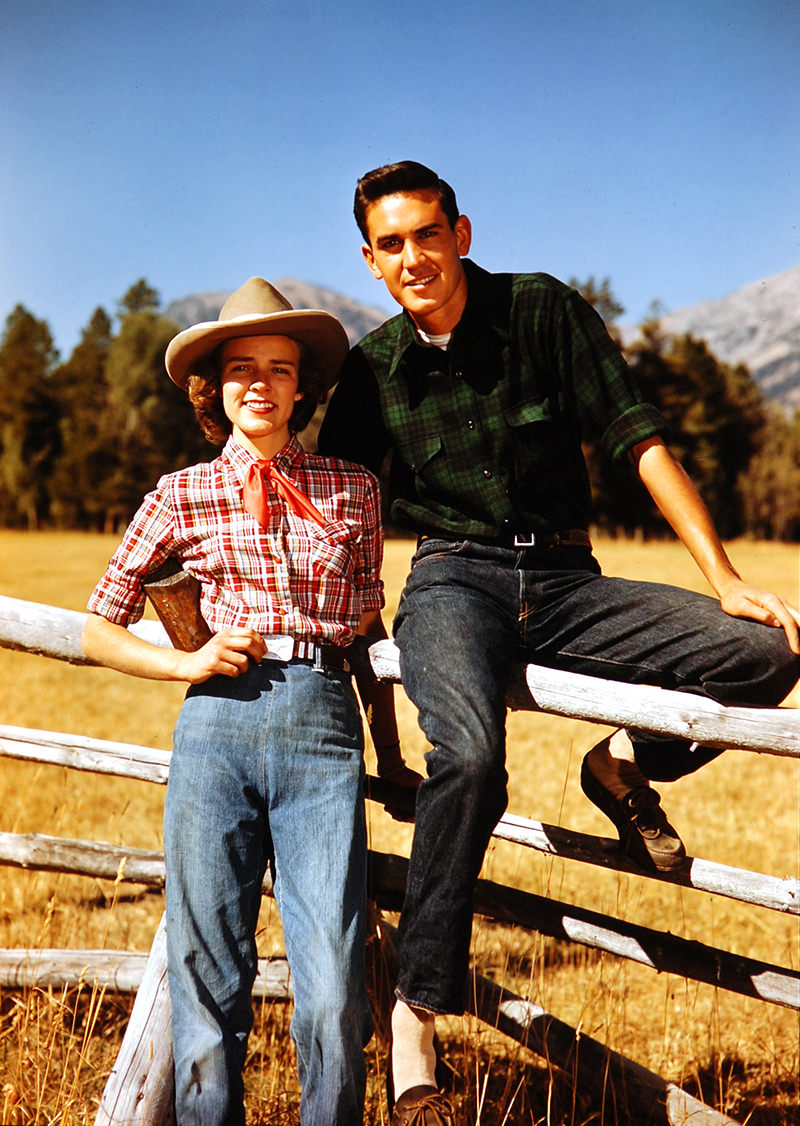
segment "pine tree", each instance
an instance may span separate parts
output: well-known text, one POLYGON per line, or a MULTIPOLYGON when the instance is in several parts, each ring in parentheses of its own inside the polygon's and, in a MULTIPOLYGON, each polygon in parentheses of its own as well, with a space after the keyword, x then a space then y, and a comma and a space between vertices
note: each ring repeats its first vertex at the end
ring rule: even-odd
POLYGON ((92 316, 70 358, 53 373, 52 384, 60 404, 61 451, 55 463, 50 483, 50 512, 58 526, 103 529, 107 524, 102 485, 117 469, 117 443, 111 423, 106 369, 112 336, 112 322, 103 308, 97 308, 92 316))
POLYGON ((50 376, 58 358, 48 325, 35 317, 23 305, 17 305, 8 317, 0 344, 0 518, 4 523, 36 529, 48 515, 48 481, 59 446, 59 406, 50 383, 50 376))
POLYGON ((161 475, 197 461, 207 459, 215 453, 203 437, 185 392, 173 384, 166 374, 164 356, 168 343, 178 330, 177 326, 158 312, 159 295, 142 279, 130 289, 120 303, 120 322, 118 334, 111 340, 105 372, 109 409, 109 428, 116 442, 117 463, 103 484, 102 499, 110 520, 119 525, 130 519, 145 492, 154 486, 161 475))

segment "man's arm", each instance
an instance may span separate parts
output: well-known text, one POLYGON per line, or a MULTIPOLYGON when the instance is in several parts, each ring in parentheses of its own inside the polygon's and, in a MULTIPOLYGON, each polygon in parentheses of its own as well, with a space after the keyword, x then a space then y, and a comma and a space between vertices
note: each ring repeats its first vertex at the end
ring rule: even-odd
POLYGON ((390 444, 382 418, 379 392, 375 377, 361 350, 357 346, 350 353, 341 372, 339 380, 330 396, 318 437, 318 448, 320 453, 350 460, 366 467, 378 476, 390 444))
POLYGON ((669 451, 661 438, 651 438, 633 447, 631 457, 643 482, 660 510, 688 551, 719 598, 722 609, 733 616, 748 618, 783 629, 793 652, 800 653, 800 639, 798 632, 800 614, 777 595, 749 585, 736 572, 723 547, 709 512, 688 476, 669 451))

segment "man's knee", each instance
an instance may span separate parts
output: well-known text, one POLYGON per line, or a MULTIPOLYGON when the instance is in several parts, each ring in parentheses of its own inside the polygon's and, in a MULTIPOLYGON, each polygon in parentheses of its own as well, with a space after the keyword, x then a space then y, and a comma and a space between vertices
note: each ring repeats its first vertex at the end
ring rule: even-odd
POLYGON ((755 623, 746 623, 751 627, 748 631, 742 654, 742 663, 749 668, 749 676, 738 699, 726 702, 748 704, 759 706, 778 706, 796 685, 800 671, 800 659, 791 651, 784 630, 755 623))

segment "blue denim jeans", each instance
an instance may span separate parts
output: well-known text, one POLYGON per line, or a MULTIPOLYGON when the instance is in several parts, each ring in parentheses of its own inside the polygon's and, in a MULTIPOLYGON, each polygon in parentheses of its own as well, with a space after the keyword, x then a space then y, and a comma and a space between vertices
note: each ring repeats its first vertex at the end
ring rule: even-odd
MULTIPOLYGON (((725 615, 715 599, 671 587, 602 576, 589 550, 552 549, 526 555, 522 570, 517 551, 427 538, 416 552, 394 625, 404 689, 418 708, 420 725, 432 747, 427 757, 428 777, 417 792, 415 829, 404 905, 400 921, 398 994, 407 1001, 434 1012, 462 1012, 468 963, 473 891, 491 833, 506 807, 505 694, 511 662, 516 659, 628 683, 643 683, 700 694, 728 704, 776 705, 797 681, 798 663, 781 630, 725 615)), ((650 779, 672 780, 696 769, 719 753, 671 739, 652 739, 632 732, 638 765, 650 779)))
POLYGON ((315 671, 310 663, 264 661, 236 679, 217 677, 189 690, 177 724, 165 806, 167 937, 175 1064, 177 1120, 180 1126, 237 1126, 244 1123, 242 1069, 252 1022, 251 991, 257 967, 255 934, 266 865, 274 862, 274 886, 292 978, 294 1010, 291 1028, 302 1091, 300 1113, 303 1126, 351 1126, 362 1121, 365 1084, 364 1047, 372 1032, 364 981, 366 843, 363 800, 362 729, 349 675, 337 670, 315 671))

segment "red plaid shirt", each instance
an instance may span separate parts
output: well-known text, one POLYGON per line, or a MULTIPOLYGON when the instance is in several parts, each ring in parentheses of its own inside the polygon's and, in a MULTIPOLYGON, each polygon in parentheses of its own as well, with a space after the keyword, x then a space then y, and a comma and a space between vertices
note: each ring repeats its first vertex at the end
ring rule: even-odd
POLYGON ((299 640, 351 643, 363 612, 380 610, 384 603, 380 573, 383 546, 378 485, 374 476, 359 466, 336 459, 308 454, 293 437, 274 459, 275 465, 303 491, 326 518, 325 528, 298 516, 276 496, 264 529, 243 509, 242 486, 254 456, 230 438, 218 459, 165 475, 145 498, 88 602, 88 610, 126 627, 144 613, 144 576, 170 556, 177 556, 201 584, 201 612, 214 633, 226 627, 248 625, 264 635, 285 633, 299 640))

